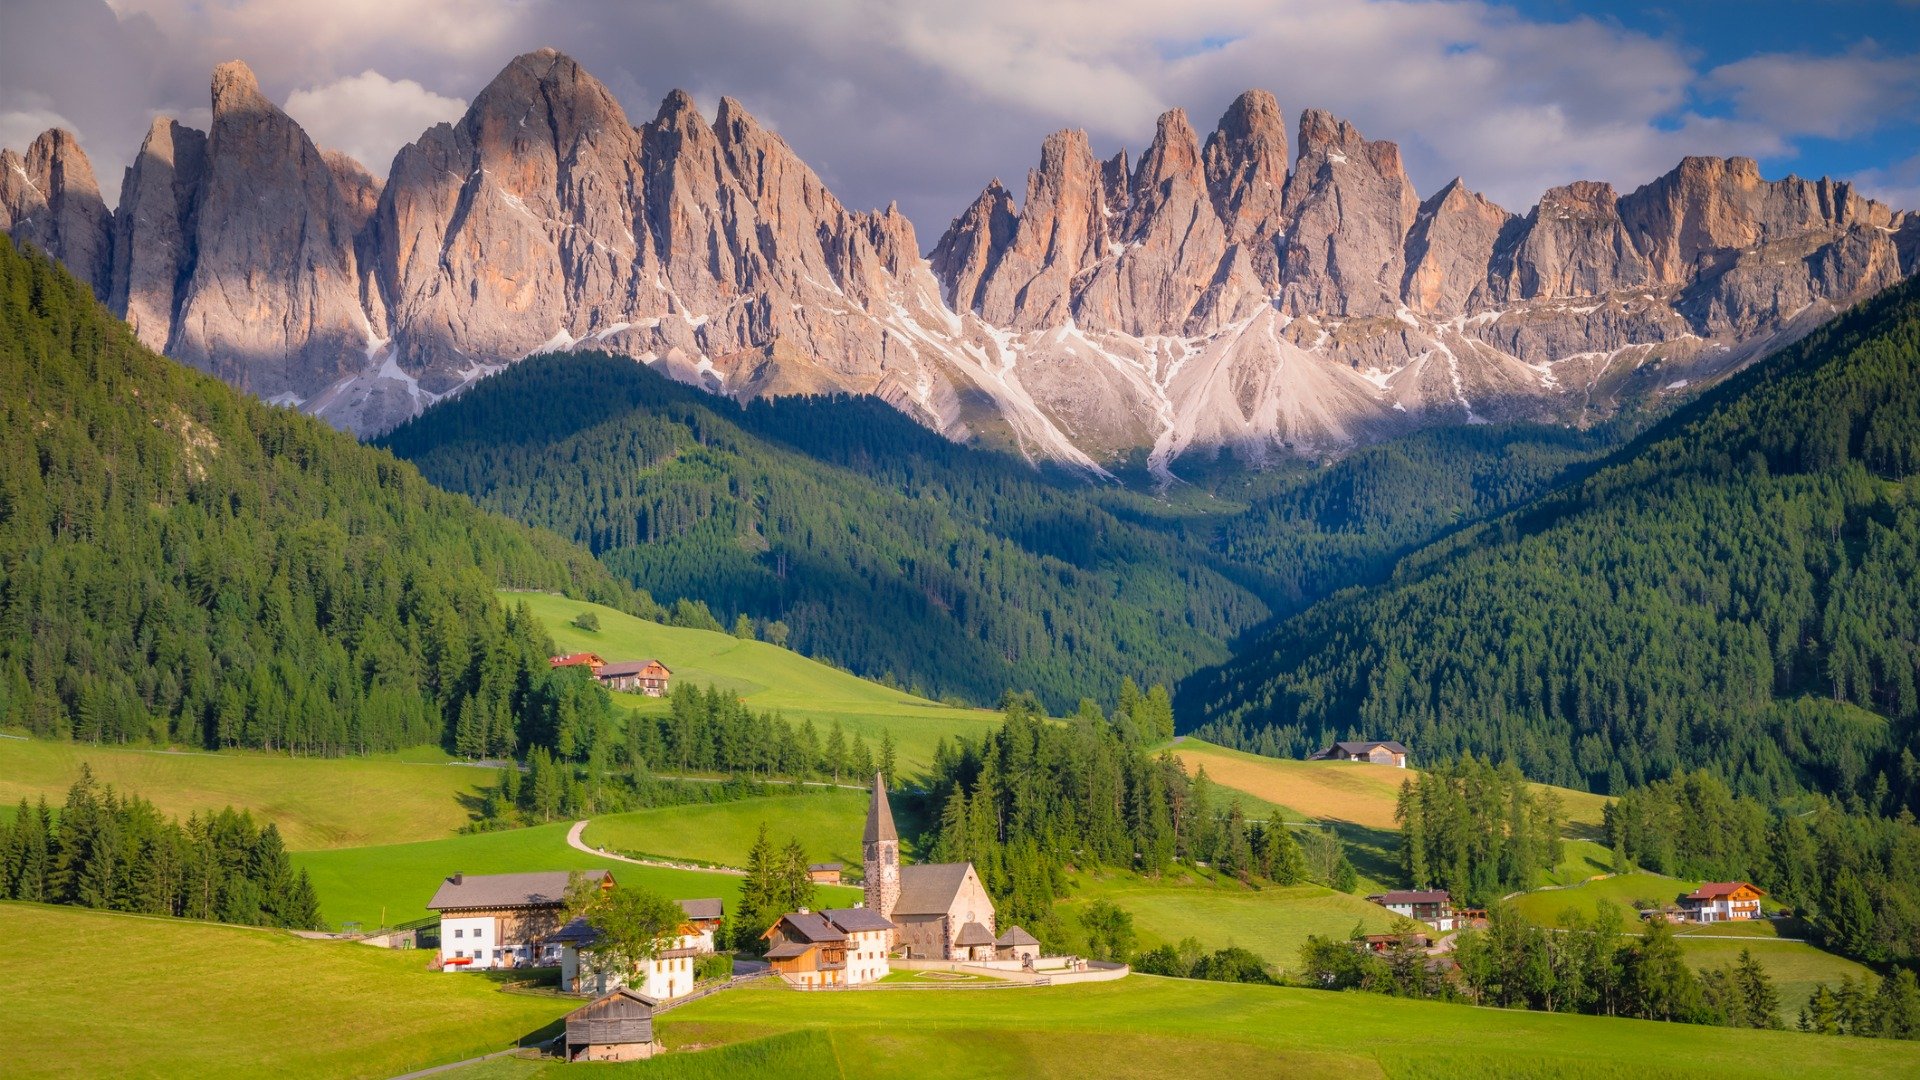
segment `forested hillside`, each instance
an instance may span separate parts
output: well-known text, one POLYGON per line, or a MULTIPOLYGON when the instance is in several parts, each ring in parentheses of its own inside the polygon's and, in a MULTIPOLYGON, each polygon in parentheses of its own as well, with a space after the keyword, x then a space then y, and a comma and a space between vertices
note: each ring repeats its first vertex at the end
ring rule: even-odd
POLYGON ((148 351, 56 263, 0 243, 0 725, 47 737, 117 742, 149 739, 209 747, 250 746, 335 755, 442 741, 463 711, 497 731, 496 745, 511 745, 546 673, 547 637, 530 617, 512 617, 494 598, 500 585, 570 591, 634 610, 652 610, 651 600, 619 584, 585 552, 547 534, 493 516, 426 483, 413 468, 303 415, 272 407, 148 351))
POLYGON ((1166 680, 1226 657, 1225 640, 1268 615, 1256 592, 1222 574, 1209 554, 1177 533, 1121 519, 1079 486, 1056 486, 1019 459, 962 450, 873 399, 788 399, 743 406, 671 382, 631 360, 588 354, 530 359, 400 428, 384 442, 441 486, 471 494, 484 505, 586 543, 612 569, 663 598, 698 597, 729 622, 739 614, 786 623, 794 649, 934 694, 992 702, 1007 688, 1034 689, 1056 710, 1126 677, 1166 680))
POLYGON ((1617 792, 1695 766, 1723 773, 1739 791, 1768 797, 1810 788, 1854 795, 1888 813, 1920 797, 1900 755, 1913 749, 1920 695, 1920 284, 1907 283, 1873 300, 1664 421, 1585 480, 1484 524, 1459 531, 1401 562, 1386 586, 1337 596, 1278 626, 1234 661, 1184 686, 1182 720, 1216 741, 1289 756, 1346 735, 1400 738, 1431 761, 1464 751, 1517 762, 1532 779, 1617 792))

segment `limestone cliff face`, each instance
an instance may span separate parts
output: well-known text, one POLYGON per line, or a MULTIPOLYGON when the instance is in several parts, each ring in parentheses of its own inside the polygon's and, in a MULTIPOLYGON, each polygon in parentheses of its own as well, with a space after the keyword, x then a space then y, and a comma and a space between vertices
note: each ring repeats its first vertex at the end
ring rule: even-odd
POLYGON ((1633 193, 1582 180, 1551 190, 1520 216, 1453 182, 1421 202, 1396 148, 1319 109, 1301 113, 1291 139, 1278 102, 1262 90, 1242 93, 1203 138, 1178 108, 1162 115, 1144 152, 1099 158, 1081 130, 1050 135, 1019 199, 996 179, 953 222, 926 257, 898 208, 863 213, 843 206, 790 147, 731 98, 708 116, 678 90, 636 126, 609 90, 562 53, 542 49, 509 62, 457 122, 435 126, 401 150, 384 178, 315 145, 236 62, 214 72, 210 132, 155 120, 109 214, 76 139, 57 130, 0 157, 0 227, 63 258, 153 347, 363 434, 382 431, 501 366, 542 351, 586 347, 622 354, 713 391, 738 396, 836 391, 872 393, 955 438, 983 431, 1030 454, 1090 468, 1140 450, 1163 473, 1181 454, 1229 449, 1251 458, 1332 451, 1424 424, 1519 418, 1572 420, 1716 379, 1920 264, 1920 218, 1864 199, 1843 182, 1763 179, 1752 160, 1693 158, 1633 193))
POLYGON ((76 276, 93 287, 97 296, 106 297, 111 287, 112 220, 97 185, 90 162, 71 132, 52 128, 34 139, 24 158, 11 150, 0 151, 0 226, 20 241, 32 243, 65 263, 76 276))

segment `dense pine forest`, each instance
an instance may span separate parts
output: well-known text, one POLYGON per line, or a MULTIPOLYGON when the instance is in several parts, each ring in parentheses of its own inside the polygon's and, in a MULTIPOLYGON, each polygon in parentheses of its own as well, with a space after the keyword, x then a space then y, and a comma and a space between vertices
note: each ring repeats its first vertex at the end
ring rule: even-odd
POLYGON ((961 450, 875 400, 785 400, 746 407, 672 382, 629 360, 589 355, 529 359, 398 430, 384 442, 445 488, 470 493, 484 505, 582 542, 614 570, 661 597, 702 599, 727 623, 740 614, 785 623, 793 649, 935 695, 990 702, 1009 687, 1035 690, 1056 710, 1071 707, 1087 685, 1115 685, 1124 674, 1165 680, 1226 656, 1225 640, 1267 617, 1265 603, 1173 536, 1120 519, 1072 486, 1055 486, 1020 460, 961 450))
POLYGON ((545 678, 549 644, 538 624, 503 610, 492 590, 502 585, 565 591, 647 614, 655 609, 582 551, 554 537, 490 515, 424 481, 415 469, 297 412, 274 408, 146 350, 69 275, 43 255, 0 243, 0 725, 44 737, 109 742, 153 740, 209 747, 243 746, 337 755, 443 742, 463 716, 494 731, 493 749, 512 747, 545 678))
POLYGON ((1183 686, 1182 719, 1212 740, 1293 757, 1339 736, 1400 738, 1434 760, 1469 751, 1495 761, 1512 760, 1530 779, 1614 792, 1697 767, 1725 775, 1738 792, 1774 798, 1812 789, 1875 800, 1884 813, 1920 806, 1920 788, 1901 764, 1920 719, 1920 282, 1907 282, 1844 316, 1659 424, 1585 480, 1493 520, 1457 532, 1400 562, 1386 586, 1341 594, 1280 625, 1234 661, 1183 686))

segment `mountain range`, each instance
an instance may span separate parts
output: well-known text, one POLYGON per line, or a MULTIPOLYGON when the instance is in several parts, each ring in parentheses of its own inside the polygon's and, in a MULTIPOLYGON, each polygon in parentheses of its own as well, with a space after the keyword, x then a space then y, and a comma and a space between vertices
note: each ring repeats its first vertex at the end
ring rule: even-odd
POLYGON ((209 131, 155 119, 110 211, 75 136, 57 129, 0 156, 0 228, 57 256, 149 345, 275 403, 295 406, 362 435, 379 433, 527 355, 583 347, 645 361, 677 379, 741 399, 826 392, 872 394, 955 440, 979 437, 1094 472, 1137 460, 1164 478, 1182 455, 1228 449, 1253 462, 1338 451, 1428 425, 1524 419, 1579 423, 1632 404, 1696 390, 1920 267, 1920 217, 1864 198, 1842 181, 1762 178, 1751 159, 1692 158, 1631 194, 1586 180, 1550 190, 1525 215, 1506 211, 1456 181, 1422 199, 1405 174, 1398 149, 1321 110, 1305 110, 1290 134, 1277 101, 1262 90, 1241 94, 1203 140, 1178 108, 1163 115, 1144 153, 1097 159, 1083 131, 1047 138, 1020 202, 995 179, 926 252, 903 214, 848 210, 781 138, 728 98, 709 121, 685 92, 669 94, 652 120, 634 126, 610 91, 565 56, 547 48, 513 59, 455 123, 436 125, 397 153, 384 179, 313 142, 236 60, 213 72, 209 131))

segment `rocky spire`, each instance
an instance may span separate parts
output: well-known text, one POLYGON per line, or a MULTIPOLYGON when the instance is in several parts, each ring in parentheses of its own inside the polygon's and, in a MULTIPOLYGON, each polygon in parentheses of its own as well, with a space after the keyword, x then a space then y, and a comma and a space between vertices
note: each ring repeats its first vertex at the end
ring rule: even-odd
POLYGON ((1516 217, 1468 188, 1458 177, 1422 205, 1408 238, 1405 301, 1410 310, 1427 314, 1462 314, 1485 300, 1488 284, 1488 265, 1516 217))
POLYGON ((1100 168, 1092 156, 1085 131, 1065 130, 1050 135, 1043 145, 1040 165, 1029 173, 1026 194, 1012 241, 1000 259, 997 272, 987 281, 979 308, 980 314, 995 325, 1041 328, 1059 325, 1070 316, 1074 280, 1083 268, 1099 260, 1107 252, 1107 222, 1100 168))
POLYGON ((141 342, 156 351, 167 348, 178 306, 178 288, 193 266, 193 243, 197 232, 196 211, 204 175, 206 135, 163 116, 154 119, 133 163, 125 170, 120 205, 114 217, 114 251, 109 302, 111 309, 126 319, 141 342))
POLYGON ((1365 140, 1351 124, 1319 109, 1303 111, 1298 128, 1298 156, 1285 196, 1290 223, 1284 258, 1284 307, 1291 313, 1342 316, 1387 314, 1397 309, 1404 271, 1406 238, 1418 213, 1418 201, 1404 171, 1396 144, 1365 140))
POLYGON ((930 255, 930 264, 935 275, 945 284, 948 303, 956 311, 978 310, 985 281, 997 267, 999 258, 1011 242, 1018 224, 1011 195, 996 176, 961 216, 955 218, 930 255))
POLYGON ((24 158, 10 150, 0 151, 0 230, 9 231, 17 241, 30 242, 61 262, 104 300, 110 293, 112 240, 110 215, 104 203, 89 160, 73 133, 54 127, 35 137, 24 158))
POLYGON ((1578 181, 1546 192, 1526 220, 1525 227, 1513 249, 1496 258, 1491 275, 1501 300, 1524 300, 1539 297, 1592 297, 1610 290, 1645 285, 1653 279, 1652 266, 1631 241, 1621 217, 1616 196, 1610 183, 1578 181))
POLYGON ((1248 245, 1252 266, 1264 284, 1276 289, 1279 281, 1279 250, 1274 238, 1284 230, 1283 206, 1288 168, 1286 133, 1278 103, 1270 92, 1250 89, 1239 96, 1221 118, 1215 131, 1209 136, 1203 155, 1207 185, 1217 213, 1225 225, 1228 243, 1248 245))

